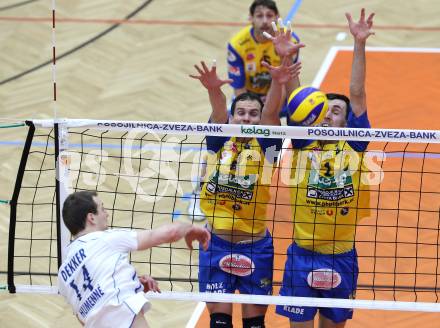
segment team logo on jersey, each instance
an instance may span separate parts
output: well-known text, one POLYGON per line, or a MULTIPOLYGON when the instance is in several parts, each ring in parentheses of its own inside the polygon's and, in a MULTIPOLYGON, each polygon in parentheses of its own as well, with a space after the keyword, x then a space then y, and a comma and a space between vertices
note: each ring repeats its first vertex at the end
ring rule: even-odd
POLYGON ((252 72, 256 71, 256 63, 254 62, 250 62, 246 64, 246 70, 250 72, 252 72))
POLYGON ((263 73, 258 73, 253 76, 250 77, 250 81, 253 87, 256 88, 263 88, 269 86, 271 82, 271 76, 269 72, 261 72, 263 73))
POLYGON ((225 272, 239 276, 249 276, 255 270, 255 265, 253 261, 248 257, 241 254, 229 254, 220 259, 219 264, 220 269, 225 272))
POLYGON ((255 59, 255 54, 253 53, 248 53, 246 57, 247 62, 248 61, 252 61, 251 60, 255 59))
POLYGON ((348 199, 354 197, 354 187, 351 175, 347 167, 336 175, 330 169, 330 165, 328 165, 328 169, 326 165, 326 172, 322 175, 319 169, 313 169, 310 173, 307 188, 307 197, 328 201, 338 201, 342 199, 348 199))
POLYGON ((325 268, 317 269, 310 272, 307 277, 307 281, 309 286, 316 289, 331 290, 329 289, 335 288, 340 285, 341 281, 341 277, 339 273, 331 269, 325 268))
POLYGON ((212 183, 213 182, 209 182, 207 185, 206 190, 211 193, 215 193, 216 191, 216 184, 212 183))
POLYGON ((326 210, 320 208, 316 208, 316 205, 312 205, 314 206, 310 208, 310 213, 313 215, 327 215, 326 210))
POLYGON ((240 70, 238 67, 233 66, 229 65, 228 72, 232 75, 236 76, 240 76, 241 75, 240 70))
POLYGON ((340 214, 344 216, 348 214, 349 212, 349 208, 347 207, 345 207, 340 210, 340 214))
POLYGON ((228 51, 228 54, 227 59, 229 62, 233 62, 237 60, 237 58, 235 54, 231 51, 228 51))
POLYGON ((239 204, 234 204, 233 206, 232 204, 232 209, 236 211, 238 211, 242 209, 242 206, 239 204))
POLYGON ((231 160, 232 156, 232 155, 229 151, 225 150, 221 153, 220 164, 222 165, 227 164, 230 158, 231 160))
POLYGON ((316 198, 317 197, 317 193, 316 189, 312 188, 308 188, 307 191, 307 197, 314 198, 316 198))
POLYGON ((332 216, 334 213, 332 209, 328 209, 327 208, 326 213, 328 216, 332 216))
POLYGON ((270 286, 272 282, 269 278, 264 278, 260 280, 260 287, 263 288, 270 286))

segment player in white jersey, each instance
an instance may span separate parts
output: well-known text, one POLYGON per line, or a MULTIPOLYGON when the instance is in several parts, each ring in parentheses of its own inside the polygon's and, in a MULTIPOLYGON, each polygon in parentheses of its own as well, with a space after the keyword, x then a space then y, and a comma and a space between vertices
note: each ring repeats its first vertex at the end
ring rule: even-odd
POLYGON ((58 272, 58 283, 59 291, 71 305, 75 314, 81 323, 88 327, 149 327, 143 315, 150 307, 148 301, 144 296, 143 290, 159 291, 157 284, 151 277, 145 276, 139 278, 133 266, 129 263, 128 254, 132 251, 147 249, 160 244, 173 242, 184 238, 189 248, 192 249, 192 241, 197 240, 206 250, 210 239, 210 233, 204 228, 181 223, 169 224, 153 230, 134 231, 130 230, 108 230, 108 215, 101 201, 95 192, 81 191, 69 195, 64 203, 63 210, 63 219, 74 239, 67 249, 67 255, 58 272))

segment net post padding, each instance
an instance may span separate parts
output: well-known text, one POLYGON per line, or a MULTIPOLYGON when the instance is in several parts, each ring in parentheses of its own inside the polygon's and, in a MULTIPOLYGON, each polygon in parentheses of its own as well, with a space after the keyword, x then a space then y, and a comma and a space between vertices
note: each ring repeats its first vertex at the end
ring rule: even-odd
POLYGON ((27 161, 31 146, 35 130, 35 127, 32 121, 25 121, 29 128, 25 143, 23 149, 13 193, 12 198, 10 201, 10 217, 9 230, 8 253, 8 264, 7 275, 8 289, 10 293, 16 293, 16 287, 14 283, 14 264, 15 244, 15 240, 17 213, 17 202, 19 197, 27 161))

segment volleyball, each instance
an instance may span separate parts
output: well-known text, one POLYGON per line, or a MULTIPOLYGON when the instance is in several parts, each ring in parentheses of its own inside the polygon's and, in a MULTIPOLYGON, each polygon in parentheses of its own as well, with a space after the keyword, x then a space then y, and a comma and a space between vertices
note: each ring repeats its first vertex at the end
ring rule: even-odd
POLYGON ((289 124, 292 125, 309 126, 320 122, 324 117, 328 108, 328 103, 326 95, 318 89, 308 86, 303 86, 294 90, 289 97, 287 105, 288 118, 289 124))

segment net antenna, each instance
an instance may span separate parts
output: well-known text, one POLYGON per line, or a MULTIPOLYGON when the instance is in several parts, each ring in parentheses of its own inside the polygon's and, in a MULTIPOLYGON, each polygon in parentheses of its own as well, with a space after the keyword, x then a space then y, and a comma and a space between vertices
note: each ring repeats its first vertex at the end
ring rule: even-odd
POLYGON ((52 0, 52 71, 53 93, 53 110, 55 135, 55 156, 56 174, 57 178, 56 183, 56 194, 57 200, 56 204, 57 218, 57 234, 60 238, 61 247, 58 247, 58 267, 61 265, 65 257, 66 248, 70 240, 70 233, 66 227, 62 218, 62 205, 67 197, 71 192, 68 187, 69 183, 68 177, 69 177, 68 171, 69 157, 66 153, 68 149, 68 132, 64 124, 61 123, 64 121, 58 119, 57 94, 57 68, 56 64, 57 60, 56 49, 56 0, 52 0))

